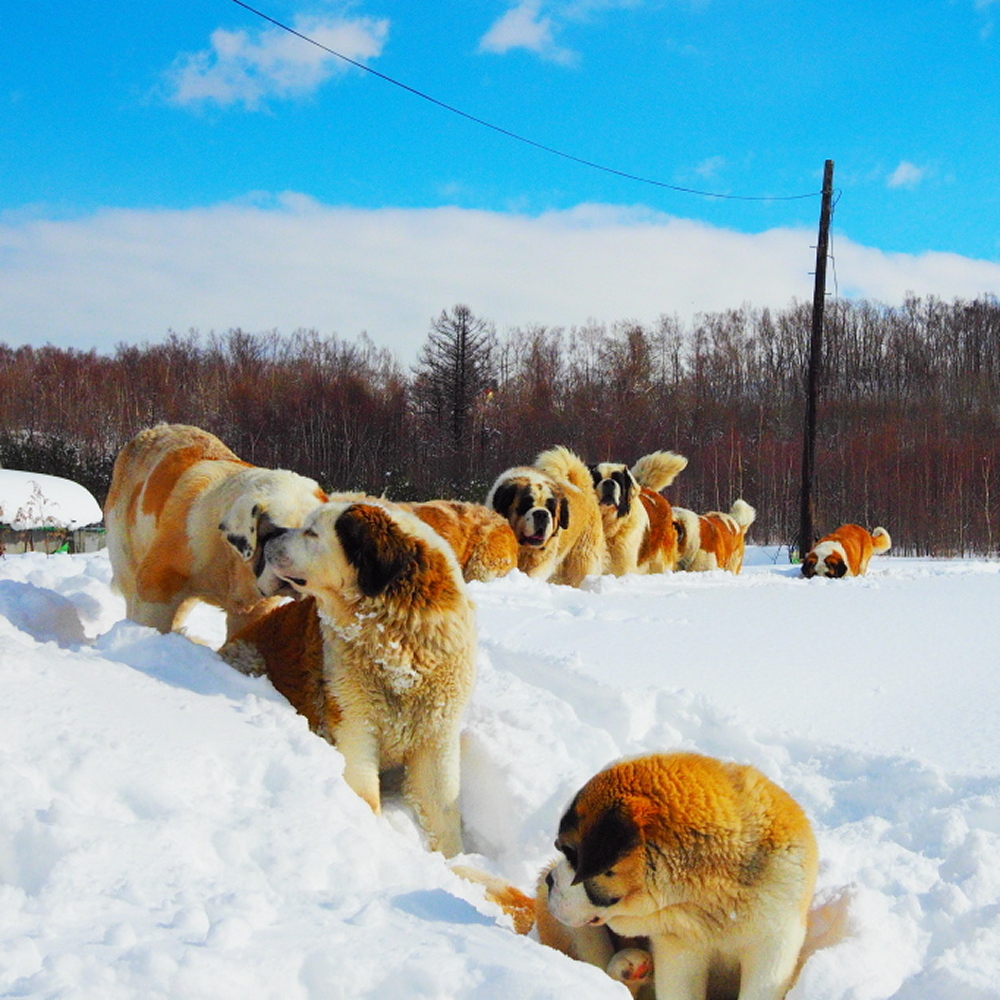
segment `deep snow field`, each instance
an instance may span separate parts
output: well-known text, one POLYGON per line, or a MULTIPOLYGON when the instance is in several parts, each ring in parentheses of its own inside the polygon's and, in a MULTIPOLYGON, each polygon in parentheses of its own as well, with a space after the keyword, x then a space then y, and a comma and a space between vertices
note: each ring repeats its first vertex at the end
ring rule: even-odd
MULTIPOLYGON (((224 633, 218 612, 199 608, 184 635, 163 636, 123 620, 124 602, 112 592, 106 553, 78 556, 29 554, 0 558, 0 996, 149 1000, 417 1000, 629 999, 627 991, 598 971, 515 935, 502 915, 422 845, 419 831, 398 799, 378 818, 346 787, 339 752, 315 736, 265 680, 238 676, 212 652, 224 633)), ((530 892, 537 870, 550 858, 558 818, 575 791, 599 768, 624 755, 683 747, 755 765, 797 797, 815 824, 822 856, 809 955, 793 1000, 980 1000, 1000 996, 1000 562, 879 557, 862 580, 806 580, 776 551, 751 547, 745 572, 593 579, 580 591, 533 581, 520 574, 471 588, 479 611, 478 681, 463 736, 463 812, 468 862, 503 875, 530 892)))

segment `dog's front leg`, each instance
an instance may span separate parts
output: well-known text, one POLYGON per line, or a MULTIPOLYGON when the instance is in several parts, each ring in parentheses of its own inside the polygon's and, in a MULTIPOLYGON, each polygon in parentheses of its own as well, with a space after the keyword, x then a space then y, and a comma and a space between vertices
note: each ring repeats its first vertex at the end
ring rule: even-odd
POLYGON ((800 923, 789 920, 786 933, 775 927, 775 933, 755 941, 742 957, 739 1000, 783 1000, 793 981, 804 935, 804 928, 800 923))
POLYGON ((412 752, 406 763, 404 781, 404 796, 417 813, 420 823, 427 835, 431 849, 440 851, 447 857, 452 857, 462 852, 461 823, 458 800, 459 796, 460 774, 458 737, 441 744, 430 740, 412 752))
POLYGON ((345 758, 344 778, 351 789, 369 804, 372 810, 377 814, 381 812, 379 777, 379 752, 377 737, 364 719, 354 719, 346 718, 341 721, 333 734, 333 742, 345 758))
POLYGON ((652 937, 650 941, 653 954, 655 990, 655 997, 667 1000, 705 1000, 708 986, 709 963, 708 956, 673 937, 652 937))

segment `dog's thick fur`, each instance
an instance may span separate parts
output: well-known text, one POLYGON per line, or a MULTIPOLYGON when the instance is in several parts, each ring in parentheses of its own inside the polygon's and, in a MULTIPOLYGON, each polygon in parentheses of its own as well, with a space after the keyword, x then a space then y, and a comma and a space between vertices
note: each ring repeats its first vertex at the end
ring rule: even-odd
POLYGON ((870 533, 862 526, 855 524, 845 524, 817 541, 802 561, 802 572, 805 577, 822 576, 834 578, 866 575, 871 555, 884 553, 891 548, 891 538, 885 527, 877 527, 870 533))
POLYGON ((410 510, 431 527, 449 543, 454 551, 466 581, 489 581, 503 576, 517 568, 519 551, 517 539, 509 523, 498 513, 485 505, 451 500, 438 499, 429 501, 398 504, 404 508, 410 510))
POLYGON ((266 543, 266 560, 274 572, 312 600, 285 604, 240 633, 221 650, 224 659, 245 673, 265 673, 308 721, 312 729, 336 745, 345 757, 345 780, 377 813, 381 807, 379 774, 402 766, 403 794, 416 813, 432 847, 450 857, 462 851, 459 809, 459 739, 462 713, 473 688, 476 640, 473 609, 456 557, 446 542, 417 516, 388 502, 340 500, 331 501, 311 512, 300 529, 285 532, 266 543))
POLYGON ((601 513, 607 551, 605 569, 617 577, 629 573, 654 573, 672 571, 677 564, 679 553, 676 528, 670 503, 658 491, 668 485, 688 464, 686 458, 669 451, 660 451, 645 456, 636 463, 645 479, 658 484, 655 490, 643 485, 626 464, 606 462, 590 466, 594 489, 601 513))
POLYGON ((755 769, 682 751, 625 760, 600 772, 581 789, 561 819, 556 844, 563 856, 547 874, 547 908, 574 936, 606 928, 620 936, 648 939, 654 966, 655 995, 658 1000, 702 1000, 717 996, 781 1000, 796 977, 817 870, 817 848, 809 822, 794 800, 755 769))
POLYGON ((736 499, 728 513, 713 511, 699 515, 687 509, 675 507, 674 512, 681 554, 677 569, 698 572, 722 569, 738 575, 741 571, 745 552, 745 541, 746 531, 756 518, 756 510, 743 499, 736 499))
POLYGON ((180 628, 194 601, 201 600, 226 610, 228 636, 274 607, 281 593, 291 593, 263 562, 263 546, 273 532, 300 525, 304 517, 327 498, 316 482, 292 472, 254 467, 242 461, 214 435, 193 426, 161 424, 139 432, 118 454, 104 510, 108 548, 115 584, 125 598, 128 618, 164 632, 180 628))
POLYGON ((518 568, 529 576, 578 587, 588 575, 599 574, 604 570, 605 543, 600 511, 588 467, 575 453, 560 445, 538 454, 533 466, 514 467, 500 474, 488 494, 485 504, 506 518, 514 532, 519 544, 518 568))

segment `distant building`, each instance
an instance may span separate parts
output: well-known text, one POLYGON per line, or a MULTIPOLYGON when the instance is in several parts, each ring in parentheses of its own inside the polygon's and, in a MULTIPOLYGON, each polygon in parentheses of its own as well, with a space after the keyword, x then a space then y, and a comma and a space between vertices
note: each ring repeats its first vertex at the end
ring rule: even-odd
POLYGON ((53 552, 62 549, 70 551, 92 551, 103 546, 102 510, 93 495, 78 483, 56 476, 0 468, 0 554, 39 550, 53 552))

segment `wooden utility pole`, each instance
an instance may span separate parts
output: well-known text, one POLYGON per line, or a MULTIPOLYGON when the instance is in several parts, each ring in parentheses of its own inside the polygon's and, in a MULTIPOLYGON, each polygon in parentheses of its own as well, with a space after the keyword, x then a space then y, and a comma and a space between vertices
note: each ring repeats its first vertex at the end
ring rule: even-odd
POLYGON ((816 249, 816 262, 806 404, 805 428, 804 428, 798 547, 799 559, 803 558, 812 546, 814 538, 813 517, 813 496, 815 481, 815 454, 817 405, 822 357, 822 342, 826 289, 826 273, 828 253, 830 220, 832 212, 833 161, 828 159, 825 163, 818 242, 816 249))

